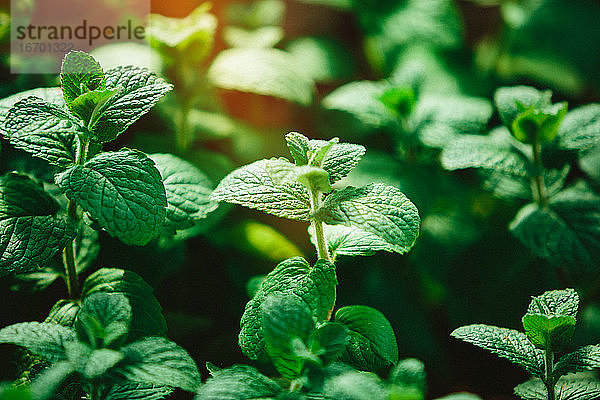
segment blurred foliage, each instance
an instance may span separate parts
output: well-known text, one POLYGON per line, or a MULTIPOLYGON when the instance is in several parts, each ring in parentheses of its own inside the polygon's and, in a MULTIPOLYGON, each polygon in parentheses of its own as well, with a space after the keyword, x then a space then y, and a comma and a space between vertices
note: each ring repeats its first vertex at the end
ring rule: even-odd
MULTIPOLYGON (((173 14, 148 16, 148 44, 114 43, 92 52, 105 69, 124 64, 142 65, 164 76, 175 88, 151 113, 140 120, 112 146, 131 146, 150 153, 175 153, 200 169, 214 184, 238 166, 282 151, 281 134, 295 129, 309 136, 355 141, 368 148, 363 161, 341 184, 361 186, 377 181, 398 187, 417 205, 423 224, 416 246, 406 255, 382 253, 371 257, 341 257, 336 265, 339 271, 338 304, 365 304, 383 311, 395 329, 400 356, 424 360, 430 381, 427 399, 464 389, 488 398, 511 395, 513 385, 526 379, 520 371, 451 342, 447 334, 458 325, 482 321, 515 328, 521 323, 513 311, 526 303, 532 293, 569 286, 578 289, 583 305, 572 345, 597 342, 600 334, 600 284, 597 257, 574 266, 561 259, 569 249, 549 257, 544 245, 547 241, 528 243, 522 229, 513 234, 528 202, 536 203, 529 176, 479 164, 452 169, 442 163, 454 153, 461 156, 481 154, 466 145, 485 143, 496 156, 509 146, 532 159, 531 144, 519 142, 512 121, 507 124, 494 93, 501 86, 529 85, 539 91, 553 91, 552 103, 568 102, 566 116, 539 107, 524 116, 538 124, 543 113, 557 117, 558 130, 542 146, 543 182, 560 215, 574 215, 577 228, 587 228, 593 244, 599 229, 581 214, 598 219, 598 194, 600 190, 600 151, 597 103, 600 99, 600 4, 593 0, 286 0, 228 1, 173 3, 173 14), (561 207, 561 198, 584 187, 584 208, 561 207), (485 370, 504 370, 502 382, 485 370), (586 132, 582 140, 568 132, 586 132)), ((210 361, 226 366, 243 361, 237 342, 239 319, 249 295, 257 292, 263 279, 281 260, 299 255, 314 260, 314 250, 306 234, 306 223, 287 224, 272 216, 221 205, 201 224, 140 248, 124 246, 100 230, 93 242, 101 246, 81 252, 87 272, 114 266, 137 272, 156 289, 157 297, 164 308, 171 335, 199 361, 210 361)), ((34 302, 21 290, 5 296, 1 326, 14 322, 15 309, 41 320, 62 292, 58 259, 36 274, 2 283, 2 289, 47 288, 34 302)), ((0 8, 0 61, 2 74, 1 99, 33 88, 58 86, 55 75, 10 75, 7 7, 0 8)), ((3 173, 17 169, 43 181, 50 192, 55 171, 2 141, 0 164, 3 173)), ((395 382, 393 369, 384 385, 379 378, 373 379, 387 390, 416 383, 422 396, 422 383, 395 382)), ((2 386, 0 398, 27 398, 28 394, 2 386)), ((358 378, 336 371, 336 380, 358 378)), ((0 374, 0 381, 13 378, 8 370, 0 374)), ((597 254, 598 247, 586 245, 588 252, 597 254)))

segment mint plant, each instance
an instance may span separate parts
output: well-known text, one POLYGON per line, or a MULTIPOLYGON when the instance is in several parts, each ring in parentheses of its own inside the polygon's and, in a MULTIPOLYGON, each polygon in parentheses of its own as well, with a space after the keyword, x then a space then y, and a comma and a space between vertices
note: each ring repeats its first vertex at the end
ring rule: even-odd
POLYGON ((415 360, 398 361, 398 348, 393 328, 382 313, 370 307, 360 305, 341 307, 334 313, 336 296, 337 276, 333 262, 341 255, 368 255, 381 250, 403 254, 411 249, 418 235, 420 220, 416 207, 395 187, 377 183, 361 187, 334 188, 357 164, 365 151, 364 147, 340 142, 337 138, 328 141, 312 140, 297 132, 286 134, 286 141, 294 162, 284 158, 263 159, 239 168, 224 178, 210 196, 214 200, 230 202, 282 217, 310 223, 309 231, 319 259, 311 266, 303 257, 294 257, 281 262, 262 281, 253 297, 247 304, 240 322, 239 345, 246 356, 262 365, 271 364, 281 376, 280 382, 267 377, 252 367, 238 365, 222 370, 208 364, 212 376, 199 390, 197 399, 217 399, 237 394, 243 398, 310 398, 314 396, 355 399, 370 398, 382 399, 387 398, 424 399, 424 373, 422 364, 415 360), (378 377, 375 372, 394 366, 387 382, 378 377))
POLYGON ((577 312, 579 307, 579 297, 574 289, 548 291, 533 298, 522 320, 524 333, 516 330, 480 324, 461 327, 452 332, 452 336, 487 350, 521 366, 536 378, 515 387, 515 394, 526 400, 591 400, 600 397, 600 383, 597 379, 584 377, 574 378, 569 374, 600 368, 600 345, 584 346, 570 353, 557 357, 566 348, 575 330, 577 312))
POLYGON ((104 71, 94 58, 83 52, 70 52, 63 61, 60 88, 37 89, 17 94, 0 102, 1 131, 11 145, 47 162, 49 171, 54 173, 54 184, 30 174, 11 172, 0 177, 0 244, 0 275, 12 274, 39 289, 46 287, 60 277, 66 281, 68 297, 55 303, 45 321, 16 324, 0 329, 0 343, 13 343, 29 351, 23 381, 30 385, 32 399, 46 399, 61 393, 68 399, 84 396, 92 400, 126 398, 163 398, 176 388, 194 392, 200 383, 200 375, 194 362, 184 350, 166 338, 166 323, 152 289, 138 274, 118 268, 101 268, 90 274, 81 285, 79 275, 94 266, 99 247, 97 230, 101 229, 127 245, 143 246, 155 239, 186 233, 218 206, 207 198, 213 188, 205 175, 191 164, 170 154, 147 154, 131 149, 103 152, 102 145, 115 139, 150 109, 172 86, 145 68, 123 66, 104 71), (57 259, 62 250, 62 262, 57 259))
POLYGON ((566 102, 551 104, 551 91, 542 92, 530 87, 518 86, 498 89, 495 95, 495 103, 504 126, 494 129, 487 135, 465 135, 445 146, 441 156, 442 165, 447 169, 479 168, 484 171, 485 186, 501 197, 533 200, 517 213, 509 228, 516 237, 536 254, 559 266, 567 266, 581 270, 589 270, 598 264, 600 239, 597 221, 599 199, 592 189, 594 182, 593 175, 565 188, 571 167, 568 160, 572 158, 582 158, 597 145, 600 136, 597 130, 599 110, 596 104, 585 105, 568 113, 566 102))

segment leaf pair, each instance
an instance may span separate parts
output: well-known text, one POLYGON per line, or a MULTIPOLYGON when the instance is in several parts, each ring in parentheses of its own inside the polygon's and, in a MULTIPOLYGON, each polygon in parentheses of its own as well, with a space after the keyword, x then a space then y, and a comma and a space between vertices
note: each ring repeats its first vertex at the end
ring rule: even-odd
MULTIPOLYGON (((523 399, 545 399, 545 393, 537 397, 533 393, 536 387, 544 388, 549 386, 553 389, 561 377, 571 373, 600 368, 600 345, 586 346, 563 356, 557 362, 545 367, 545 359, 559 351, 569 342, 574 331, 579 300, 577 293, 572 289, 545 292, 532 300, 525 315, 522 320, 525 334, 515 330, 485 325, 471 325, 459 328, 452 332, 452 336, 490 351, 519 365, 543 381, 545 386, 530 384, 519 385, 515 390, 523 399)), ((579 392, 583 386, 570 385, 560 385, 555 389, 564 394, 556 398, 564 399, 579 398, 581 397, 565 397, 567 393, 579 392)), ((581 399, 595 398, 582 396, 581 399)))
POLYGON ((306 221, 314 220, 331 225, 344 225, 352 228, 344 229, 344 243, 350 250, 338 249, 341 239, 335 235, 341 228, 327 238, 340 254, 368 254, 380 249, 402 253, 407 252, 413 245, 418 235, 420 222, 417 209, 397 188, 376 183, 362 188, 349 187, 331 192, 320 206, 322 192, 329 192, 332 185, 347 175, 356 165, 364 153, 364 147, 352 144, 338 143, 336 138, 330 141, 310 140, 296 131, 285 136, 295 165, 284 159, 261 160, 237 169, 224 178, 211 195, 211 199, 239 204, 282 217, 306 221))
POLYGON ((195 390, 201 380, 195 364, 186 351, 163 337, 146 337, 133 342, 128 342, 127 338, 132 315, 132 309, 126 296, 120 293, 97 292, 84 298, 72 328, 48 322, 41 323, 35 322, 19 323, 0 330, 0 342, 16 344, 40 356, 51 364, 32 384, 31 388, 37 398, 41 399, 48 398, 68 376, 75 374, 85 386, 92 384, 108 394, 103 399, 123 398, 116 395, 126 388, 137 384, 142 389, 148 389, 150 385, 178 387, 190 391, 195 390))

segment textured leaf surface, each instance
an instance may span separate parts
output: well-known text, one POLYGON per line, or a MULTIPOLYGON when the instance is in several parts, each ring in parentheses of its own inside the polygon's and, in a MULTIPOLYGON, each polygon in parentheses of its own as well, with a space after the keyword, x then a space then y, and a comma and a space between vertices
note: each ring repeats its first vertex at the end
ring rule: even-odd
POLYGON ((321 164, 321 167, 328 172, 330 181, 332 184, 347 176, 350 172, 358 163, 365 153, 366 149, 360 145, 348 143, 335 143, 330 149, 325 156, 321 164))
POLYGON ((288 148, 294 160, 296 165, 300 166, 308 164, 311 150, 310 141, 307 137, 300 133, 296 132, 291 132, 287 134, 286 133, 285 137, 288 148))
POLYGON ((8 326, 0 330, 0 343, 8 343, 23 347, 50 362, 56 362, 65 359, 65 353, 64 344, 75 340, 76 336, 74 331, 70 328, 50 323, 30 322, 24 322, 8 326))
POLYGON ((62 89, 65 102, 69 108, 74 100, 81 95, 87 92, 95 90, 101 90, 105 88, 106 80, 101 66, 92 56, 82 51, 70 51, 63 59, 60 76, 62 89))
POLYGON ((577 293, 574 289, 569 288, 562 290, 545 291, 542 295, 533 297, 533 298, 527 309, 527 313, 534 313, 550 315, 570 316, 571 317, 576 318, 579 306, 579 297, 577 293))
POLYGON ((4 133, 4 121, 9 110, 18 102, 28 97, 36 97, 41 99, 46 102, 60 107, 65 108, 64 98, 63 97, 61 87, 48 87, 46 88, 38 88, 20 92, 4 98, 0 100, 0 132, 4 133))
POLYGON ((390 383, 403 386, 404 387, 416 387, 419 391, 424 393, 426 388, 426 375, 425 366, 423 362, 417 359, 411 358, 401 360, 394 366, 390 372, 389 379, 390 383))
POLYGON ((97 349, 91 352, 83 371, 83 376, 87 379, 94 379, 102 376, 111 368, 115 366, 118 362, 122 360, 124 356, 121 352, 110 349, 97 349))
POLYGON ((565 149, 580 150, 584 150, 589 149, 600 143, 600 104, 588 104, 569 112, 565 117, 559 129, 558 136, 558 142, 560 147, 565 149))
POLYGON ((487 350, 521 366, 534 375, 539 376, 543 373, 543 352, 537 349, 529 340, 526 335, 515 330, 480 324, 461 327, 452 332, 452 336, 487 350))
POLYGON ((167 202, 165 191, 160 174, 151 160, 141 152, 126 149, 116 152, 108 152, 95 156, 83 165, 75 166, 57 175, 55 179, 57 184, 65 193, 68 198, 75 201, 104 227, 110 234, 131 245, 144 245, 159 234, 165 219, 167 202))
POLYGON ((555 366, 553 373, 554 377, 558 378, 569 373, 580 372, 600 368, 600 345, 591 345, 582 347, 571 353, 565 355, 560 358, 555 366))
POLYGON ((335 315, 335 320, 349 328, 348 339, 345 350, 341 357, 342 361, 362 370, 375 371, 385 366, 396 363, 398 359, 398 349, 395 335, 390 323, 381 312, 370 307, 364 306, 347 306, 339 309, 335 315))
POLYGON ((106 101, 101 110, 101 114, 90 128, 93 132, 95 141, 106 142, 114 139, 153 107, 163 95, 172 89, 172 85, 169 84, 148 69, 130 65, 117 67, 106 72, 106 86, 110 89, 119 89, 116 93, 106 101))
POLYGON ((9 110, 4 123, 4 131, 10 143, 16 148, 27 151, 36 157, 42 158, 50 163, 64 168, 74 164, 76 149, 76 134, 83 129, 78 120, 62 107, 47 103, 43 99, 32 96, 19 101, 9 110))
POLYGON ((146 336, 162 336, 166 335, 167 329, 166 322, 162 314, 162 308, 155 297, 153 288, 149 285, 137 274, 131 271, 113 268, 102 268, 89 276, 83 284, 82 293, 83 298, 99 292, 118 293, 124 294, 128 299, 132 308, 132 315, 129 335, 129 339, 132 340, 146 336))
POLYGON ((117 384, 112 386, 107 392, 104 398, 106 400, 160 400, 172 393, 173 389, 163 386, 156 386, 141 384, 128 383, 126 384, 117 384))
POLYGON ((308 106, 312 101, 314 88, 314 82, 301 68, 292 55, 281 50, 269 48, 235 48, 220 52, 213 62, 207 73, 210 81, 216 86, 221 88, 277 97, 308 106))
POLYGON ((349 187, 331 194, 327 196, 322 206, 315 214, 315 218, 330 225, 342 224, 355 226, 368 232, 375 234, 390 244, 399 253, 404 253, 410 250, 419 234, 420 220, 417 208, 398 188, 381 184, 371 184, 361 188, 349 187))
MULTIPOLYGON (((374 254, 377 251, 385 251, 392 252, 396 251, 396 247, 391 245, 377 235, 353 226, 335 225, 324 225, 324 231, 330 253, 334 260, 340 255, 357 256, 366 256, 374 254)), ((313 225, 309 227, 310 238, 313 245, 317 246, 316 238, 313 225)))
POLYGON ((552 198, 548 208, 540 208, 534 204, 529 204, 521 209, 509 226, 510 231, 537 255, 545 258, 554 265, 561 265, 584 270, 594 268, 600 263, 600 199, 591 192, 583 192, 575 188, 566 190, 552 198))
POLYGON ((41 372, 32 383, 30 387, 34 400, 54 398, 56 391, 69 375, 70 375, 74 372, 74 365, 67 361, 59 361, 41 372))
POLYGON ((284 168, 294 168, 293 164, 276 159, 260 160, 237 169, 232 172, 223 179, 211 195, 210 199, 238 204, 282 217, 301 220, 308 220, 310 209, 310 203, 307 190, 300 184, 281 183, 283 171, 287 176, 289 170, 284 168))
POLYGON ((66 218, 53 216, 59 210, 59 205, 50 195, 45 192, 40 184, 36 183, 26 176, 12 173, 0 177, 0 275, 16 272, 21 273, 26 272, 46 266, 54 255, 64 248, 67 243, 75 237, 74 225, 66 218))
POLYGON ((195 391, 200 383, 200 375, 195 363, 184 349, 167 339, 159 337, 149 337, 128 345, 121 349, 124 355, 124 359, 114 373, 132 382, 176 387, 189 391, 195 391))
POLYGON ((244 365, 234 365, 234 366, 214 372, 204 385, 201 386, 197 393, 196 400, 237 400, 264 399, 275 396, 283 390, 277 383, 261 373, 253 367, 244 365))
MULTIPOLYGON (((555 387, 555 398, 558 400, 596 400, 600 395, 600 384, 598 381, 582 379, 569 379, 563 378, 558 381, 555 387)), ((514 391, 516 395, 525 400, 546 400, 548 397, 547 389, 540 379, 532 379, 515 387, 514 391)))
POLYGON ((261 305, 269 295, 278 294, 294 296, 308 305, 314 318, 318 321, 324 321, 328 319, 335 303, 335 294, 337 282, 334 265, 324 260, 318 260, 312 269, 302 257, 294 257, 280 263, 272 272, 268 274, 254 298, 247 303, 240 324, 239 344, 244 354, 252 359, 261 359, 265 357, 265 348, 263 329, 261 305))
POLYGON ((166 216, 167 220, 166 225, 174 229, 182 229, 191 227, 209 213, 217 208, 218 203, 209 199, 212 189, 212 184, 206 175, 190 163, 170 154, 153 154, 149 156, 155 163, 162 177, 166 193, 167 204, 166 216))

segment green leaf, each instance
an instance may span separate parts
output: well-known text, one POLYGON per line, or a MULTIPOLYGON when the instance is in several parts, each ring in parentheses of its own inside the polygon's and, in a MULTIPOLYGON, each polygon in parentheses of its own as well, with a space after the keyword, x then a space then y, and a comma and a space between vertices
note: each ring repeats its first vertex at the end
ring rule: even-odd
POLYGON ((382 102, 379 100, 391 86, 388 82, 360 81, 355 81, 339 87, 330 93, 322 100, 321 104, 325 109, 341 111, 353 117, 359 125, 362 125, 363 129, 380 129, 395 123, 397 119, 397 115, 382 102))
POLYGON ((167 339, 159 337, 148 337, 125 346, 120 350, 124 355, 123 361, 113 370, 113 374, 133 383, 139 383, 180 388, 187 391, 195 391, 200 384, 200 375, 195 363, 184 349, 167 339))
POLYGON ((326 380, 323 386, 323 392, 327 397, 325 398, 344 400, 382 400, 388 398, 382 380, 376 375, 370 372, 348 371, 326 380))
POLYGON ((29 322, 24 322, 8 326, 0 330, 0 343, 8 343, 23 347, 35 354, 40 356, 49 362, 56 362, 66 358, 64 344, 75 340, 76 335, 72 329, 51 323, 29 322))
POLYGON ((371 184, 361 188, 348 187, 327 196, 321 208, 315 212, 315 218, 330 225, 342 224, 347 225, 352 225, 378 236, 394 247, 395 251, 402 254, 410 250, 419 234, 420 220, 417 208, 398 188, 381 184, 371 184))
POLYGON ((152 154, 148 156, 153 160, 162 177, 167 199, 166 224, 171 229, 183 229, 191 227, 196 223, 204 218, 218 207, 218 203, 210 200, 209 197, 212 191, 212 184, 205 174, 191 164, 171 154, 152 154))
POLYGON ((82 288, 82 299, 99 292, 116 293, 121 293, 127 297, 132 309, 132 315, 129 336, 130 341, 146 336, 162 336, 166 335, 167 329, 166 322, 162 314, 162 308, 155 297, 153 292, 153 288, 149 285, 137 274, 133 272, 120 269, 110 268, 102 268, 89 276, 85 281, 82 288))
POLYGON ((504 129, 491 131, 490 135, 464 135, 449 143, 445 146, 441 155, 441 161, 442 165, 445 169, 452 170, 468 168, 481 168, 495 170, 507 175, 521 177, 528 177, 528 172, 530 168, 530 163, 526 156, 516 147, 512 143, 510 137, 504 129))
POLYGON ((491 104, 485 99, 473 97, 451 95, 423 95, 419 100, 413 114, 410 119, 419 137, 424 144, 431 147, 442 148, 461 139, 463 134, 477 134, 483 132, 493 112, 491 104))
POLYGON ((114 96, 120 89, 105 89, 103 90, 96 90, 85 93, 77 97, 70 105, 71 112, 83 120, 86 127, 93 127, 102 115, 103 110, 114 96))
POLYGON ((169 59, 175 57, 184 56, 184 61, 192 63, 200 62, 208 56, 212 48, 217 27, 217 20, 215 16, 209 13, 210 5, 203 3, 194 10, 185 18, 172 18, 157 14, 151 14, 149 20, 149 25, 147 31, 147 36, 151 45, 163 53, 163 57, 172 62, 177 62, 169 59), (177 50, 177 55, 172 56, 171 47, 177 50))
POLYGON ((347 306, 339 309, 335 315, 335 321, 344 325, 348 328, 348 340, 345 351, 342 355, 341 360, 361 370, 375 371, 388 365, 398 362, 398 349, 394 332, 389 322, 382 313, 375 309, 365 306, 347 306))
POLYGON ((514 235, 537 255, 546 259, 551 263, 558 266, 566 266, 577 269, 588 270, 597 266, 600 260, 600 206, 600 199, 590 191, 582 190, 578 188, 571 188, 561 192, 550 200, 549 207, 540 208, 535 204, 529 204, 521 209, 510 224, 509 228, 514 235))
POLYGON ((124 343, 127 335, 132 314, 132 310, 128 300, 125 296, 119 293, 108 293, 100 292, 85 297, 82 303, 81 309, 74 323, 74 327, 78 334, 80 341, 89 343, 93 348, 116 347, 124 343))
POLYGON ((515 119, 526 109, 532 106, 545 106, 550 105, 551 91, 546 91, 542 92, 530 86, 514 86, 512 87, 503 87, 498 89, 494 95, 494 101, 503 122, 506 127, 511 128, 515 119))
POLYGON ((267 160, 260 160, 235 170, 224 178, 210 196, 211 200, 228 202, 238 204, 289 219, 308 220, 310 211, 310 203, 307 190, 300 183, 292 184, 282 182, 282 175, 287 176, 290 170, 294 165, 284 160, 278 159, 271 159, 267 160))
POLYGON ((316 82, 330 82, 351 77, 355 70, 354 62, 348 50, 335 40, 324 37, 300 37, 289 42, 285 49, 294 56, 297 61, 316 82))
POLYGON ((313 331, 310 340, 310 349, 312 353, 318 356, 325 364, 335 360, 342 354, 346 346, 348 331, 347 327, 340 323, 326 322, 313 331))
POLYGON ((159 400, 164 398, 173 392, 173 388, 162 386, 156 386, 144 384, 125 383, 112 385, 103 398, 105 400, 128 400, 132 399, 139 400, 159 400))
MULTIPOLYGON (((555 387, 555 400, 596 400, 600 394, 600 384, 597 380, 580 379, 576 378, 563 378, 558 381, 555 387)), ((539 379, 532 379, 515 387, 514 393, 525 400, 546 400, 548 396, 547 390, 543 382, 539 379)))
POLYGON ((223 89, 234 90, 281 98, 303 105, 308 105, 312 103, 315 88, 313 80, 305 72, 292 55, 281 50, 269 48, 235 48, 222 51, 217 55, 207 73, 207 77, 212 84, 223 89))
MULTIPOLYGON (((104 104, 96 112, 101 113, 88 127, 93 133, 92 140, 103 143, 113 140, 154 106, 164 94, 171 90, 173 86, 169 84, 148 69, 131 65, 116 67, 106 72, 106 84, 108 89, 117 91, 108 98, 103 98, 104 104)), ((107 92, 107 96, 111 93, 107 92)))
POLYGON ((600 104, 589 104, 578 108, 568 113, 560 126, 558 133, 558 144, 560 148, 579 151, 589 149, 600 143, 600 104))
POLYGON ((307 137, 300 133, 296 132, 291 132, 287 134, 286 133, 285 137, 289 150, 297 166, 307 165, 310 157, 311 150, 310 141, 307 137))
MULTIPOLYGON (((325 236, 331 256, 335 260, 339 255, 356 256, 368 256, 373 254, 377 251, 382 251, 395 252, 397 248, 387 242, 377 235, 363 230, 354 226, 334 225, 324 225, 324 232, 325 236)), ((311 241, 316 248, 317 245, 314 227, 311 225, 308 229, 311 241)))
POLYGON ((284 21, 286 6, 284 1, 280 0, 257 0, 250 2, 235 2, 228 4, 226 12, 227 21, 232 24, 245 26, 251 28, 256 28, 264 26, 270 26, 281 25, 284 21))
POLYGON ((531 373, 536 376, 543 376, 543 371, 544 359, 543 352, 535 347, 529 340, 525 334, 515 330, 480 324, 475 324, 458 328, 451 333, 451 336, 480 347, 521 366, 531 373))
POLYGON ((568 288, 569 289, 546 291, 542 295, 533 297, 527 309, 527 313, 562 316, 568 316, 574 318, 576 318, 579 306, 579 297, 577 293, 574 289, 568 288))
POLYGON ((404 389, 414 388, 415 390, 423 395, 426 389, 426 378, 425 365, 420 360, 412 358, 407 358, 399 361, 392 369, 388 379, 390 383, 404 389))
POLYGON ((0 100, 0 132, 4 134, 4 121, 9 110, 18 102, 28 97, 33 97, 40 98, 47 103, 49 103, 60 107, 65 108, 64 98, 63 97, 61 87, 49 87, 47 88, 41 88, 33 89, 17 93, 13 95, 4 98, 0 100))
POLYGON ((2 383, 4 384, 0 384, 0 399, 5 400, 33 400, 30 389, 28 387, 20 386, 16 386, 12 384, 6 383, 2 383))
POLYGON ((332 184, 347 176, 355 167, 364 155, 366 150, 364 146, 348 143, 335 143, 328 151, 321 163, 321 168, 328 172, 330 181, 332 184))
POLYGON ((51 260, 53 256, 64 248, 75 236, 74 227, 70 220, 62 217, 55 216, 59 208, 58 203, 39 185, 26 176, 12 173, 0 177, 0 275, 16 272, 21 273, 45 267, 51 260))
POLYGON ((30 388, 34 399, 41 400, 50 398, 54 399, 57 390, 66 379, 70 375, 75 372, 73 364, 67 361, 59 361, 41 372, 30 385, 30 388))
POLYGON ((553 376, 557 379, 562 376, 571 373, 580 372, 600 368, 600 345, 590 345, 579 348, 575 351, 565 355, 560 358, 554 367, 553 376))
POLYGON ((282 295, 276 294, 267 296, 261 304, 263 333, 265 342, 265 348, 275 367, 284 378, 292 380, 300 376, 305 362, 303 358, 295 354, 293 344, 298 340, 303 347, 308 341, 309 336, 314 329, 314 324, 310 309, 307 304, 294 295, 282 295))
POLYGON ((56 183, 65 193, 68 198, 76 202, 105 228, 113 236, 130 245, 145 245, 160 233, 165 218, 167 201, 161 177, 152 160, 139 151, 126 149, 116 152, 107 152, 99 154, 82 165, 77 165, 55 176, 56 183))
POLYGON ((234 365, 234 366, 211 373, 212 376, 200 387, 195 398, 197 400, 220 400, 227 399, 246 400, 268 398, 274 397, 283 390, 277 383, 261 373, 253 367, 244 365, 234 365))
POLYGON ((106 85, 106 80, 101 66, 92 56, 82 51, 72 51, 65 55, 62 64, 60 77, 63 94, 66 105, 71 109, 73 101, 83 94, 92 91, 105 89, 106 85))
POLYGON ((251 359, 262 359, 266 358, 261 305, 269 295, 276 294, 295 296, 304 301, 309 307, 313 317, 318 323, 328 320, 334 306, 337 281, 333 264, 321 259, 311 268, 307 262, 302 257, 295 257, 284 261, 277 265, 275 269, 267 275, 255 297, 247 303, 240 325, 239 343, 243 353, 251 359))
POLYGON ((534 107, 528 109, 520 114, 513 122, 511 128, 516 139, 522 142, 531 144, 537 141, 548 142, 552 140, 556 137, 560 125, 567 112, 567 103, 563 102, 538 109, 534 107))
POLYGON ((108 349, 97 349, 92 351, 82 373, 85 378, 91 380, 101 377, 111 368, 123 359, 124 355, 119 351, 108 349))
POLYGON ((542 314, 533 314, 527 313, 522 320, 525 333, 531 342, 538 348, 543 350, 548 349, 557 352, 561 350, 570 340, 574 332, 576 321, 574 317, 568 316, 550 316, 542 314))
POLYGON ((51 309, 48 316, 44 322, 57 324, 68 327, 72 326, 81 307, 79 303, 75 301, 71 300, 62 299, 57 301, 51 309))
POLYGON ((10 143, 17 148, 29 152, 34 156, 41 158, 54 165, 65 168, 75 163, 77 134, 85 131, 80 124, 79 120, 72 116, 63 107, 47 103, 40 98, 32 96, 19 101, 8 111, 4 124, 4 131, 10 143))
POLYGON ((244 47, 267 48, 273 47, 282 40, 284 36, 284 32, 282 28, 277 26, 265 26, 250 30, 235 26, 228 26, 224 28, 223 35, 223 39, 229 47, 244 47))

